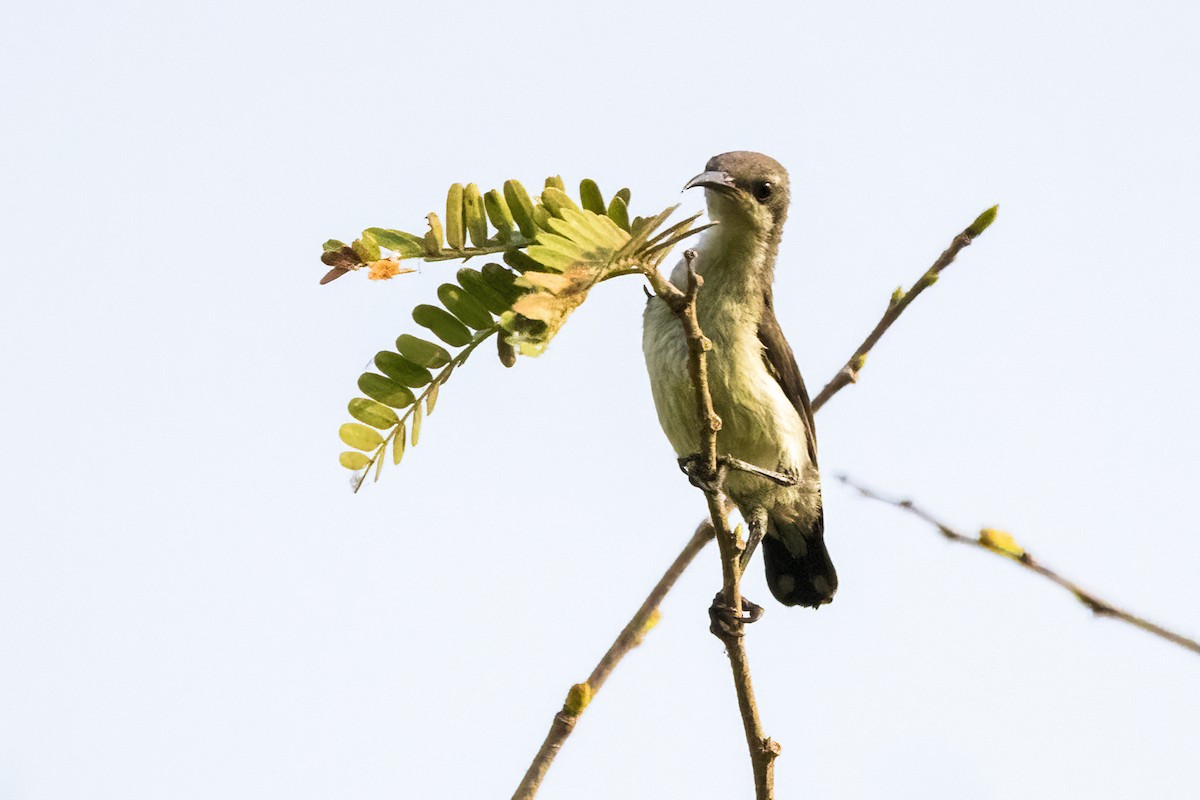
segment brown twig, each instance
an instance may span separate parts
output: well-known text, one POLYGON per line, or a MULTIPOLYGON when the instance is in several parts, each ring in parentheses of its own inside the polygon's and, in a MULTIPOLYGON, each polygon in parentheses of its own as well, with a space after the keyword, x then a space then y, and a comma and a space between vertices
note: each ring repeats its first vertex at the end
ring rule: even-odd
POLYGON ((562 709, 555 716, 547 736, 513 796, 513 800, 529 800, 534 797, 552 762, 573 730, 582 712, 624 656, 640 644, 647 632, 657 623, 659 615, 658 606, 695 557, 713 537, 713 528, 706 519, 698 528, 596 666, 585 683, 573 686, 562 709))
POLYGON ((740 591, 741 555, 745 546, 728 522, 726 505, 720 490, 717 437, 722 424, 714 409, 708 380, 707 353, 712 346, 700 327, 696 303, 702 279, 694 270, 695 251, 689 250, 684 253, 687 270, 687 285, 681 302, 675 293, 664 298, 681 321, 688 344, 689 371, 696 394, 697 416, 701 438, 700 448, 701 462, 700 487, 705 495, 721 558, 723 581, 721 598, 728 617, 712 626, 712 631, 724 644, 730 661, 739 707, 752 764, 757 800, 771 800, 774 796, 774 760, 780 751, 780 746, 765 734, 757 707, 743 637, 744 607, 740 591))
POLYGON ((976 547, 1005 557, 1017 564, 1047 579, 1070 592, 1083 605, 1096 615, 1120 620, 1200 655, 1200 642, 1173 632, 1121 609, 1085 590, 1077 584, 1039 563, 1006 533, 990 529, 983 529, 978 536, 969 536, 953 529, 908 499, 888 497, 862 485, 842 474, 839 479, 864 497, 891 505, 914 515, 933 526, 948 540, 976 547))
POLYGON ((953 262, 959 252, 966 247, 994 221, 998 207, 994 206, 978 216, 974 222, 954 238, 949 246, 926 272, 905 292, 899 287, 893 294, 884 315, 846 363, 813 400, 811 405, 814 413, 838 391, 851 383, 855 383, 870 351, 888 329, 919 294, 936 282, 940 273, 953 262))

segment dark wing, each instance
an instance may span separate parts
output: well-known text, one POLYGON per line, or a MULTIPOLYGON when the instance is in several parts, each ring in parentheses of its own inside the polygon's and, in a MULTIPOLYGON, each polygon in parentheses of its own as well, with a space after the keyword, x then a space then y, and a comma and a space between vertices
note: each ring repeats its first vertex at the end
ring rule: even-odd
POLYGON ((808 394, 790 346, 785 338, 774 313, 771 295, 767 292, 764 296, 764 306, 757 333, 763 348, 764 360, 768 369, 805 423, 808 451, 814 467, 817 463, 817 450, 813 417, 808 394))

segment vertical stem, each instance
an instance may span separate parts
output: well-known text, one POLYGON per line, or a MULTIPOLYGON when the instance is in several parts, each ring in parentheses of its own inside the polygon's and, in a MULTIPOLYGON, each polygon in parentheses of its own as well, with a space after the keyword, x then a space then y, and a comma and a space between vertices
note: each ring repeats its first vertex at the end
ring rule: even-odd
POLYGON ((728 524, 726 505, 720 489, 721 472, 718 468, 717 435, 722 423, 715 411, 708 379, 707 353, 713 346, 700 327, 697 311, 697 296, 703 280, 694 270, 695 251, 687 250, 684 254, 687 267, 687 285, 684 293, 665 281, 655 282, 655 289, 679 318, 686 334, 689 356, 689 371, 696 393, 696 404, 700 435, 701 477, 711 520, 720 552, 723 581, 720 597, 725 609, 714 608, 714 620, 711 630, 723 643, 729 658, 748 748, 752 763, 757 800, 771 800, 774 796, 773 765, 781 747, 765 735, 755 699, 744 641, 744 604, 740 591, 742 542, 728 524))

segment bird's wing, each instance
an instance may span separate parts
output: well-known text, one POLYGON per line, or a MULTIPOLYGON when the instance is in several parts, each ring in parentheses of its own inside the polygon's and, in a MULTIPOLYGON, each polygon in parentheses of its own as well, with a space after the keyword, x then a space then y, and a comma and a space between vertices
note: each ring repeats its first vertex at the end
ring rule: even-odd
POLYGON ((807 448, 813 465, 817 465, 817 449, 812 411, 808 394, 791 348, 783 334, 774 312, 771 295, 767 293, 764 297, 764 307, 757 331, 758 337, 763 347, 764 360, 768 370, 778 383, 804 422, 807 448))

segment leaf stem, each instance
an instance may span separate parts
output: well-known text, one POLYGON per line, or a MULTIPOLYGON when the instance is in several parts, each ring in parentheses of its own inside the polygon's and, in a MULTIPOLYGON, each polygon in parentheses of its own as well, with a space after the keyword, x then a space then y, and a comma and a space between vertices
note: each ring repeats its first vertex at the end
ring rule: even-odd
POLYGON ((431 393, 435 393, 448 379, 455 368, 463 364, 474 349, 502 328, 498 321, 491 326, 478 331, 469 343, 444 366, 432 379, 421 393, 400 417, 398 422, 384 439, 362 472, 354 488, 355 494, 361 488, 376 461, 383 458, 390 444, 398 432, 405 429, 405 424, 419 406, 431 393))

